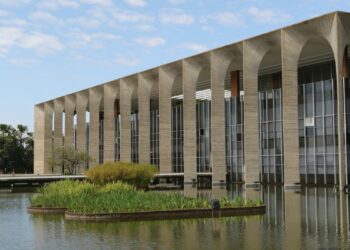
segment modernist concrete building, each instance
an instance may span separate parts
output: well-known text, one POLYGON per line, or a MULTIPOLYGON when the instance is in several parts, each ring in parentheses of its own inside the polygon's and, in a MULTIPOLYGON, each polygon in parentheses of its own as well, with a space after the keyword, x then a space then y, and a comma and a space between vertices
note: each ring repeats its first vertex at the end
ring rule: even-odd
POLYGON ((350 13, 334 12, 322 16, 164 65, 115 80, 87 89, 35 105, 35 173, 45 174, 53 171, 48 160, 52 155, 54 146, 74 147, 89 154, 94 160, 87 167, 107 161, 128 161, 153 164, 159 167, 160 174, 183 176, 185 184, 202 178, 211 180, 213 184, 229 182, 245 182, 248 187, 261 183, 283 183, 287 187, 301 183, 312 184, 332 184, 347 185, 349 180, 350 106, 350 86, 348 82, 348 52, 347 47, 350 43, 350 13))

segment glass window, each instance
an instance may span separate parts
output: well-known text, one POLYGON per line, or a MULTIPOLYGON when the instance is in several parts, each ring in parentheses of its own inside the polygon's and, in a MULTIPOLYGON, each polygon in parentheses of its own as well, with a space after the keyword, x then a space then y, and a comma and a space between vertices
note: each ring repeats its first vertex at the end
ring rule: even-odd
POLYGON ((322 116, 323 110, 323 101, 322 82, 316 82, 315 85, 315 116, 322 116))
POLYGON ((313 84, 311 83, 309 83, 305 85, 305 96, 306 108, 306 112, 305 116, 308 117, 312 117, 313 115, 313 84))
POLYGON ((324 96, 325 102, 324 100, 325 111, 325 115, 328 115, 333 114, 333 109, 332 92, 332 82, 331 80, 327 80, 325 81, 324 82, 324 96))

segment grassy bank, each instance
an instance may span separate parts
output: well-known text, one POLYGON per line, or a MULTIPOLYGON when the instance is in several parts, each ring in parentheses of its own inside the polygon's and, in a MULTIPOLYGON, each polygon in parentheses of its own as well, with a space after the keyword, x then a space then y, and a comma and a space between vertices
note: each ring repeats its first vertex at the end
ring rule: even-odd
MULTIPOLYGON (((67 208, 69 211, 79 213, 106 213, 129 212, 159 210, 172 210, 183 209, 206 208, 210 208, 211 204, 209 200, 204 198, 193 198, 185 197, 179 193, 170 193, 148 192, 137 190, 134 186, 120 182, 113 183, 102 185, 93 184, 88 182, 66 180, 48 184, 41 189, 39 194, 31 199, 31 206, 36 207, 50 207, 67 208)), ((249 207, 262 205, 262 201, 243 200, 238 197, 231 201, 226 198, 220 200, 221 207, 249 207)))

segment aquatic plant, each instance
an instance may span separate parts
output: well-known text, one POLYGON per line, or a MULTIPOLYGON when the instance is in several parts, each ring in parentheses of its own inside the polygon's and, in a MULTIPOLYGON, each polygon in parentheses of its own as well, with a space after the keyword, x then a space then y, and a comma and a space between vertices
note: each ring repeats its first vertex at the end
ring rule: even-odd
MULTIPOLYGON (((196 198, 186 197, 179 192, 171 192, 145 191, 136 189, 133 185, 127 184, 119 181, 103 185, 95 184, 85 181, 80 181, 64 180, 46 185, 40 190, 39 194, 31 199, 31 206, 36 207, 56 207, 67 208, 70 212, 87 213, 106 213, 163 210, 193 209, 198 208, 210 208, 211 204, 210 200, 203 198, 196 198)), ((231 200, 225 197, 220 200, 221 208, 259 206, 261 201, 245 200, 238 198, 231 200)))

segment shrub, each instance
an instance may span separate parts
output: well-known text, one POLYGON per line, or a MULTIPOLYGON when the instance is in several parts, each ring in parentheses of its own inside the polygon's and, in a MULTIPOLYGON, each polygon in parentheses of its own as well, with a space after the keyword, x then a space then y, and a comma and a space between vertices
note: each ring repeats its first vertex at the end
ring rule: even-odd
POLYGON ((108 183, 119 181, 134 185, 137 187, 146 187, 153 177, 157 170, 155 166, 148 164, 137 164, 121 162, 108 162, 101 165, 96 166, 88 170, 86 174, 88 180, 93 183, 102 185, 108 183))

